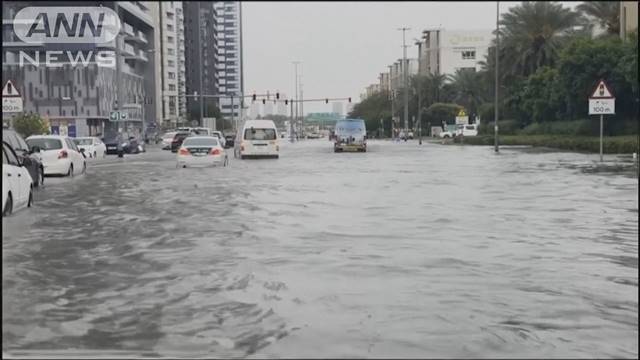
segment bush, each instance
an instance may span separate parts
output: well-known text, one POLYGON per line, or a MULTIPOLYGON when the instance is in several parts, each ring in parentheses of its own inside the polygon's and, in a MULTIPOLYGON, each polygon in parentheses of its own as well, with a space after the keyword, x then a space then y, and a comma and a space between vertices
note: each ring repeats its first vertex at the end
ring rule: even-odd
MULTIPOLYGON (((553 148, 574 151, 578 151, 594 153, 599 153, 599 137, 572 136, 540 135, 522 136, 524 135, 512 136, 509 135, 505 136, 499 136, 499 145, 525 145, 553 148)), ((617 136, 615 137, 605 137, 603 140, 603 152, 610 154, 627 154, 639 152, 638 136, 617 136)), ((476 145, 494 145, 494 136, 484 135, 484 136, 468 137, 464 139, 465 144, 476 145)))
POLYGON ((440 124, 444 121, 449 124, 455 123, 455 118, 458 113, 462 108, 462 107, 456 104, 450 103, 434 103, 426 109, 425 113, 427 121, 431 123, 433 127, 440 124))
POLYGON ((49 127, 41 117, 36 113, 22 113, 13 118, 13 125, 16 131, 20 134, 25 138, 34 135, 49 134, 49 127))
MULTIPOLYGON (((519 128, 519 122, 515 120, 503 120, 498 122, 499 128, 499 135, 514 135, 518 132, 519 128)), ((479 127, 479 135, 494 135, 494 122, 492 121, 490 122, 481 122, 481 125, 479 127)))

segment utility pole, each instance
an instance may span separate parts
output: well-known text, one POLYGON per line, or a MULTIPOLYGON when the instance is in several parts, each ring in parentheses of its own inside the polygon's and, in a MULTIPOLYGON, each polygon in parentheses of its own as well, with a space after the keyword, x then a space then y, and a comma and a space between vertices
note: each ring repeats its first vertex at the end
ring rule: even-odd
POLYGON ((203 123, 204 113, 204 103, 203 105, 204 98, 202 97, 203 93, 203 84, 202 80, 204 76, 202 67, 203 63, 202 56, 202 49, 203 45, 202 42, 201 13, 201 9, 200 2, 198 2, 198 20, 197 24, 198 28, 198 40, 199 62, 199 79, 200 101, 200 125, 204 124, 203 123))
POLYGON ((499 83, 499 1, 497 1, 496 8, 496 37, 495 60, 496 64, 495 73, 495 93, 494 116, 494 148, 495 154, 499 152, 498 132, 499 130, 498 126, 499 110, 498 105, 499 83))
POLYGON ((402 30, 403 34, 403 76, 404 98, 404 130, 406 134, 408 126, 408 84, 407 77, 408 73, 407 68, 406 47, 406 41, 405 37, 406 31, 412 28, 402 27, 397 30, 402 30))
POLYGON ((394 114, 394 95, 392 83, 391 78, 393 70, 393 65, 389 65, 391 66, 387 66, 390 68, 389 77, 389 96, 391 100, 391 132, 390 136, 393 141, 394 135, 394 125, 393 127, 395 115, 394 114))
POLYGON ((294 96, 295 104, 295 119, 297 122, 298 114, 298 107, 299 109, 298 100, 298 95, 299 97, 298 88, 298 72, 297 72, 299 61, 295 61, 293 62, 294 66, 294 77, 295 97, 294 96))

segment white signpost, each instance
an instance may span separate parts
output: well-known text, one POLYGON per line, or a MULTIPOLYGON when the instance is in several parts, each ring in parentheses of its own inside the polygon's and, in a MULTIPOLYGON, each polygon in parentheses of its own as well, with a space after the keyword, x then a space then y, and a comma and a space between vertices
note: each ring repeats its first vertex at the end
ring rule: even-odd
POLYGON ((23 100, 20 93, 15 87, 9 79, 2 89, 2 113, 15 113, 23 111, 23 100))
POLYGON ((600 161, 603 162, 603 115, 615 114, 615 98, 609 88, 603 80, 600 80, 593 93, 589 98, 589 115, 600 115, 600 161))

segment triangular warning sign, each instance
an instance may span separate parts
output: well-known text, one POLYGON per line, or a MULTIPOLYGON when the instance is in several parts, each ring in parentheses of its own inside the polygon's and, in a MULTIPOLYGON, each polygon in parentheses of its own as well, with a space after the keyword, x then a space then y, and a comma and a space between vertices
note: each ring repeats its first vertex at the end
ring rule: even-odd
POLYGON ((459 117, 463 117, 467 115, 466 114, 464 110, 465 109, 461 109, 458 114, 457 116, 459 117))
POLYGON ((604 81, 605 80, 600 80, 590 98, 594 99, 599 98, 614 98, 613 94, 612 93, 607 85, 604 81))
POLYGON ((2 96, 5 97, 19 97, 21 96, 17 89, 16 89, 13 84, 9 79, 5 85, 2 90, 2 96))

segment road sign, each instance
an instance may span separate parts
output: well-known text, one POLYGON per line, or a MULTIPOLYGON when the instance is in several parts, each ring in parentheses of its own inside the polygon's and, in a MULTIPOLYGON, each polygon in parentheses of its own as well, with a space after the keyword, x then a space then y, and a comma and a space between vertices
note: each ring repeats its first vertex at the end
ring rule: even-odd
POLYGON ((589 115, 600 115, 615 114, 615 98, 602 98, 598 99, 589 99, 589 115))
POLYGON ((128 119, 128 115, 127 112, 119 112, 120 114, 120 121, 126 121, 128 119))
POLYGON ((19 91, 15 87, 9 79, 2 89, 2 113, 8 113, 23 112, 23 100, 19 91))
POLYGON ((465 113, 464 109, 461 109, 458 114, 457 117, 463 117, 467 116, 466 111, 465 113))
POLYGON ((605 80, 600 80, 594 91, 590 97, 590 99, 615 99, 615 98, 607 85, 604 81, 605 80))
POLYGON ((119 121, 119 112, 117 111, 112 111, 110 112, 109 121, 111 122, 115 122, 119 121))
POLYGON ((600 161, 603 162, 603 115, 608 114, 615 114, 615 98, 606 83, 601 79, 597 85, 589 99, 589 115, 600 115, 600 161))

